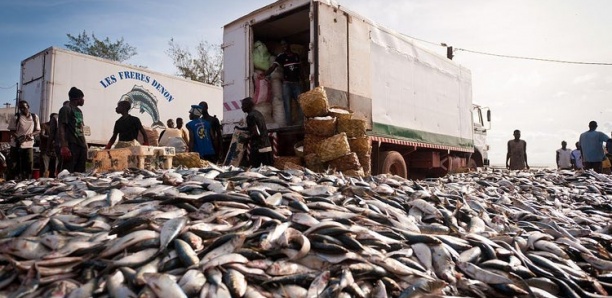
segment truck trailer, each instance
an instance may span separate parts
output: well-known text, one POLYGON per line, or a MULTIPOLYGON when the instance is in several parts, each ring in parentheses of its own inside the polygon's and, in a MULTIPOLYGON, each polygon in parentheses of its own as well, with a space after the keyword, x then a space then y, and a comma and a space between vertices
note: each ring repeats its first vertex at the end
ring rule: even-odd
POLYGON ((68 91, 73 85, 85 93, 85 104, 81 107, 84 117, 86 140, 91 145, 105 145, 112 135, 114 122, 121 116, 114 111, 118 101, 124 100, 132 103, 131 114, 140 118, 143 126, 155 129, 165 129, 167 119, 183 118, 186 124, 189 120, 187 115, 191 105, 204 101, 208 102, 210 114, 222 117, 222 91, 221 87, 206 84, 175 76, 165 74, 138 67, 54 47, 50 47, 26 59, 21 62, 20 94, 18 99, 28 101, 32 112, 38 114, 42 122, 48 121, 51 113, 58 113, 63 104, 68 98, 68 91))
MULTIPOLYGON (((233 127, 244 122, 244 113, 240 110, 239 99, 254 95, 257 73, 254 64, 255 46, 265 45, 272 54, 280 54, 280 40, 285 40, 302 59, 303 76, 302 89, 307 91, 321 85, 326 91, 330 105, 347 109, 353 112, 353 118, 365 119, 372 146, 371 161, 372 174, 391 173, 406 177, 442 176, 449 172, 488 165, 486 133, 490 126, 490 110, 472 103, 472 84, 470 70, 415 43, 411 38, 375 23, 330 0, 280 0, 256 10, 225 25, 223 44, 224 70, 223 74, 224 134, 230 134, 233 127)), ((291 155, 295 143, 303 137, 303 128, 299 125, 268 121, 268 128, 275 134, 276 155, 291 155)))

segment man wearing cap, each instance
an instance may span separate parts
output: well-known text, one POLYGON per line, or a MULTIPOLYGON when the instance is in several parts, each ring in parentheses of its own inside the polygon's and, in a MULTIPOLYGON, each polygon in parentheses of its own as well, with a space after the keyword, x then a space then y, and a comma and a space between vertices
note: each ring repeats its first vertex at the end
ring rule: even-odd
MULTIPOLYGON (((275 61, 269 69, 265 72, 265 76, 269 75, 279 66, 283 66, 283 99, 286 125, 292 125, 292 112, 291 105, 292 99, 297 100, 299 95, 302 91, 301 86, 301 63, 299 55, 291 51, 290 45, 285 40, 281 40, 281 44, 283 49, 282 53, 278 55, 275 61)), ((298 120, 299 122, 303 121, 303 115, 300 106, 297 106, 298 114, 298 120)))
POLYGON ((610 138, 604 133, 595 130, 598 126, 596 121, 590 121, 589 126, 589 130, 585 132, 580 135, 579 142, 581 147, 581 151, 584 169, 592 169, 598 173, 602 173, 602 162, 605 157, 605 155, 602 144, 610 138))
POLYGON ((58 121, 58 129, 60 144, 60 154, 63 160, 62 168, 72 172, 85 172, 85 168, 87 156, 87 146, 83 131, 83 114, 79 107, 84 105, 84 93, 76 87, 72 87, 68 92, 70 103, 62 107, 59 112, 58 121))
POLYGON ((190 121, 185 125, 189 132, 189 152, 198 152, 201 159, 204 159, 213 162, 217 162, 217 154, 213 145, 212 138, 212 125, 209 121, 202 119, 202 107, 199 105, 192 105, 189 113, 190 121))

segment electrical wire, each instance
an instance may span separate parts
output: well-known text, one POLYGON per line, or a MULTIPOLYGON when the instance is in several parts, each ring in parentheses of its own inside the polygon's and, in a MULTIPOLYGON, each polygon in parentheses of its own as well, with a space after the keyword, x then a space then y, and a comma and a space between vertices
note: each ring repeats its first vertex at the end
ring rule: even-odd
POLYGON ((401 33, 400 34, 402 35, 411 39, 412 39, 422 42, 430 44, 436 46, 441 46, 441 44, 440 43, 436 43, 421 39, 414 37, 401 33))
POLYGON ((5 86, 0 86, 0 89, 11 89, 16 87, 16 85, 11 85, 13 86, 3 87, 5 86))
POLYGON ((455 48, 454 51, 461 51, 484 55, 506 58, 517 59, 530 60, 559 63, 571 64, 592 65, 597 65, 608 66, 612 65, 612 63, 598 62, 590 62, 570 61, 562 60, 548 59, 540 58, 526 57, 507 55, 497 54, 477 51, 460 48, 455 48))
MULTIPOLYGON (((572 61, 552 59, 539 58, 518 56, 498 54, 491 53, 472 50, 461 48, 454 48, 453 53, 457 51, 462 51, 471 53, 476 54, 485 55, 504 58, 517 59, 538 61, 558 63, 572 64, 587 65, 591 65, 612 66, 612 63, 600 62, 590 62, 572 61)), ((415 40, 429 44, 443 47, 447 48, 449 46, 444 43, 436 43, 421 39, 410 36, 402 33, 402 35, 415 40)))

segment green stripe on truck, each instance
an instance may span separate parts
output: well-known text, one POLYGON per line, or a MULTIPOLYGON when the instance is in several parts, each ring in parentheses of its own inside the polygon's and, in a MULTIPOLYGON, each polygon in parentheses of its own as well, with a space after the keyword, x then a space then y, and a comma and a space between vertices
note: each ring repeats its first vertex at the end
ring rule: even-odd
POLYGON ((372 133, 378 136, 403 140, 437 145, 450 146, 470 149, 474 149, 474 143, 472 139, 468 139, 445 135, 422 131, 374 122, 373 124, 372 133))

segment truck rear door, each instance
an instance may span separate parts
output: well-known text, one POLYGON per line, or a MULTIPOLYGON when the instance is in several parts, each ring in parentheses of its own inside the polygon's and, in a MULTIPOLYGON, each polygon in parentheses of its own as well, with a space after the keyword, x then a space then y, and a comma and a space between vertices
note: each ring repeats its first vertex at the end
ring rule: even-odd
POLYGON ((234 126, 238 124, 244 117, 240 104, 240 100, 250 95, 249 75, 251 62, 249 58, 251 39, 251 26, 247 23, 242 24, 233 24, 231 28, 225 27, 222 47, 223 51, 223 117, 223 123, 228 125, 223 125, 223 134, 232 134, 234 126))
POLYGON ((371 129, 372 123, 370 53, 370 25, 361 19, 353 17, 347 12, 319 1, 313 1, 315 19, 313 31, 315 44, 315 80, 319 86, 325 87, 328 97, 331 106, 339 106, 351 109, 355 117, 366 120, 367 129, 371 129))
POLYGON ((348 94, 349 90, 348 79, 348 49, 347 30, 348 22, 347 17, 341 10, 318 1, 313 1, 314 10, 314 14, 316 18, 314 31, 316 47, 315 62, 316 66, 315 79, 319 86, 325 87, 331 106, 339 106, 348 107, 348 94))
POLYGON ((45 66, 51 63, 46 63, 47 57, 51 55, 45 54, 48 52, 41 52, 40 54, 23 61, 21 67, 21 93, 19 99, 28 101, 31 111, 39 116, 42 124, 48 120, 48 104, 44 100, 48 91, 46 82, 51 78, 45 78, 46 72, 45 66))

